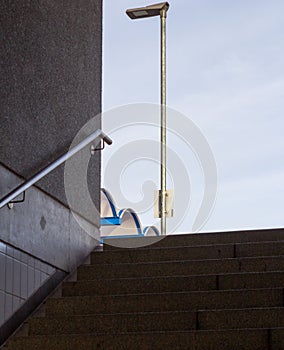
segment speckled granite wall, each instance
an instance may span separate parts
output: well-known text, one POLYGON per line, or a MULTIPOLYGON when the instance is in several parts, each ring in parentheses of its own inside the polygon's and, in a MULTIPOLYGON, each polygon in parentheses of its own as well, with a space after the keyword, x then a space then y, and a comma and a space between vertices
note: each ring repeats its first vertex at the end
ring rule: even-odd
MULTIPOLYGON (((1 83, 0 120, 0 199, 23 181, 22 176, 28 178, 33 175, 68 150, 73 138, 85 123, 101 111, 102 33, 102 0, 2 0, 0 4, 0 79, 1 83)), ((36 185, 44 191, 34 187, 27 191, 25 203, 16 204, 11 211, 7 206, 0 210, 0 251, 1 265, 0 292, 0 327, 0 344, 49 293, 60 281, 63 277, 82 261, 99 242, 99 214, 92 218, 93 225, 82 218, 88 228, 88 233, 78 225, 71 213, 63 204, 67 204, 65 196, 63 165, 36 185), (55 280, 47 274, 48 285, 42 291, 37 277, 45 278, 45 270, 41 273, 36 264, 39 260, 42 267, 53 266, 52 274, 57 269, 55 280), (27 257, 34 257, 28 264, 27 257), (30 294, 26 291, 30 285, 30 294)), ((89 163, 88 176, 89 189, 97 208, 99 204, 100 188, 100 151, 96 154, 89 163)), ((96 125, 100 128, 100 117, 96 125)))
MULTIPOLYGON (((100 237, 99 229, 82 218, 80 223, 84 223, 84 227, 88 226, 88 233, 79 225, 69 210, 59 202, 38 188, 32 187, 27 191, 25 202, 16 204, 10 210, 7 205, 0 210, 0 345, 24 320, 62 280, 67 273, 71 271, 82 262, 99 243, 100 237)), ((0 198, 8 191, 15 187, 22 179, 0 164, 0 198)))
MULTIPOLYGON (((102 34, 102 7, 101 0, 40 0, 36 1, 24 0, 6 0, 0 1, 1 85, 1 104, 0 119, 1 131, 0 148, 0 161, 20 175, 29 177, 55 159, 68 149, 73 138, 84 123, 101 111, 101 76, 102 66, 101 62, 102 50, 101 38, 102 34)), ((39 183, 39 186, 61 202, 66 202, 63 181, 63 166, 39 183)), ((89 182, 93 197, 98 204, 100 181, 100 157, 99 153, 92 159, 89 169, 90 178, 89 182)))

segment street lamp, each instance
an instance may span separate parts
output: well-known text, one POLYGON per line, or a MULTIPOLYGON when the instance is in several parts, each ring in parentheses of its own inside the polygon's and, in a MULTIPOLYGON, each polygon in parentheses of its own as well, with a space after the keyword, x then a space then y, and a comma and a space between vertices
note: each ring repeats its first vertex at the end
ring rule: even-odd
POLYGON ((161 189, 159 192, 159 216, 161 219, 161 234, 164 235, 166 234, 166 217, 171 215, 172 210, 167 209, 167 198, 169 195, 169 191, 166 190, 166 22, 167 12, 170 6, 168 2, 164 2, 140 8, 128 9, 125 13, 132 19, 139 19, 151 17, 156 16, 160 16, 161 20, 161 171, 160 178, 161 184, 161 189))

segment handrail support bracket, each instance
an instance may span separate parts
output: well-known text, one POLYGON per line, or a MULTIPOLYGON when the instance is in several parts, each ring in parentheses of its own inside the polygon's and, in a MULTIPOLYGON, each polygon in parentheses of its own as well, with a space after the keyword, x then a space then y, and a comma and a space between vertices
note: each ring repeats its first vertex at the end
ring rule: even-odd
POLYGON ((21 203, 25 202, 26 195, 26 191, 25 191, 22 193, 23 195, 22 199, 18 200, 14 200, 10 201, 7 205, 9 209, 12 209, 14 206, 14 204, 21 203))

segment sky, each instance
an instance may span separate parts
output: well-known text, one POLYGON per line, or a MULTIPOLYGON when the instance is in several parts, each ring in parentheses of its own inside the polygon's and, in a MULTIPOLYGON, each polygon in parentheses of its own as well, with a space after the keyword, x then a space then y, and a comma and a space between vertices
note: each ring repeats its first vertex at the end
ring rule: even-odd
MULTIPOLYGON (((211 148, 218 169, 218 190, 214 208, 202 231, 217 231, 260 228, 284 227, 284 82, 284 44, 283 40, 284 26, 284 0, 265 1, 261 0, 238 1, 208 0, 171 0, 167 21, 167 105, 188 117, 201 131, 211 148)), ((131 21, 125 14, 125 9, 149 5, 152 1, 138 0, 104 0, 103 54, 103 111, 133 103, 159 103, 160 66, 160 27, 159 18, 131 21)), ((177 228, 177 232, 190 232, 201 201, 203 180, 197 165, 191 175, 193 191, 191 201, 192 210, 177 228)), ((137 166, 123 176, 115 176, 126 196, 133 196, 133 208, 135 209, 135 193, 139 195, 139 183, 145 180, 140 176, 145 172, 137 166), (140 173, 134 177, 135 169, 140 173)), ((183 149, 178 140, 170 139, 170 147, 177 150, 183 158, 193 163, 189 150, 183 149)), ((144 225, 150 224, 152 214, 140 215, 144 225)), ((104 167, 114 149, 105 151, 104 167)), ((158 169, 152 181, 158 181, 158 169)), ((124 141, 118 136, 117 143, 124 141)), ((135 136, 140 137, 137 129, 135 136)), ((151 168, 147 173, 155 170, 151 168)))

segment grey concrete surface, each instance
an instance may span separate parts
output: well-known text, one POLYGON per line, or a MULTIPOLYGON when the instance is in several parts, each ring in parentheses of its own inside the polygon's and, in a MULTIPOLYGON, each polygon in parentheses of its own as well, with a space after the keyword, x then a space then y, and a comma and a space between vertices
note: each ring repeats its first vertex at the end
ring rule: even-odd
MULTIPOLYGON (((1 101, 0 122, 1 126, 0 161, 18 174, 28 178, 47 165, 68 149, 75 135, 88 120, 101 112, 102 35, 102 0, 82 0, 67 2, 60 0, 38 1, 26 1, 10 0, 0 2, 1 63, 0 67, 1 85, 1 101)), ((38 185, 59 200, 66 203, 63 181, 63 165, 45 178, 38 185)), ((100 170, 100 151, 91 161, 89 169, 89 187, 95 202, 99 204, 100 170)), ((100 118, 98 118, 96 127, 100 127, 100 118)))
POLYGON ((92 253, 91 258, 93 264, 97 263, 99 264, 106 263, 143 262, 168 261, 173 260, 201 260, 206 259, 229 258, 234 258, 234 244, 227 245, 211 245, 190 247, 170 247, 162 249, 139 249, 106 251, 101 254, 92 253))
POLYGON ((135 294, 127 296, 123 295, 91 296, 73 297, 48 299, 46 305, 46 316, 89 315, 93 315, 103 313, 121 313, 171 311, 186 311, 190 310, 192 311, 212 309, 236 309, 247 308, 270 307, 283 307, 283 288, 276 288, 274 289, 245 290, 213 291, 206 291, 174 293, 135 294))
POLYGON ((262 272, 260 273, 246 273, 236 274, 214 275, 196 275, 164 277, 135 278, 109 279, 84 280, 71 283, 64 283, 62 287, 63 296, 76 296, 99 295, 122 294, 148 293, 169 292, 199 291, 239 289, 280 288, 284 285, 284 272, 262 272))
POLYGON ((74 348, 79 350, 92 349, 102 349, 106 350, 110 349, 117 350, 132 349, 147 350, 151 349, 160 350, 170 349, 189 350, 237 350, 241 349, 252 350, 265 350, 263 349, 281 350, 279 338, 280 331, 273 331, 273 341, 270 341, 268 330, 235 330, 231 331, 208 331, 196 333, 192 331, 186 332, 174 332, 170 333, 156 332, 134 333, 110 335, 106 337, 105 334, 97 335, 87 334, 89 335, 62 335, 60 338, 55 336, 36 336, 25 338, 20 338, 16 340, 9 346, 8 350, 26 350, 27 348, 33 350, 39 349, 48 350, 55 349, 62 350, 74 348))
POLYGON ((219 289, 242 289, 249 288, 253 289, 262 288, 269 288, 280 287, 284 286, 284 274, 283 270, 276 272, 270 272, 248 273, 235 274, 221 275, 219 277, 219 282, 218 280, 219 289))
POLYGON ((116 250, 128 248, 135 248, 142 247, 139 249, 149 249, 161 247, 194 246, 198 245, 219 244, 233 243, 252 242, 260 242, 265 241, 269 242, 274 241, 283 241, 284 237, 284 231, 283 227, 278 229, 271 229, 249 230, 235 231, 213 232, 190 233, 186 234, 174 234, 163 237, 151 237, 131 238, 119 239, 115 238, 107 240, 103 250, 116 250), (124 248, 117 248, 122 247, 124 248))
MULTIPOLYGON (((78 225, 69 209, 39 189, 33 187, 26 192, 26 199, 24 203, 15 204, 12 210, 5 207, 0 210, 0 239, 52 265, 65 271, 70 271, 82 261, 98 243, 99 237, 99 230, 96 226, 89 224, 91 234, 86 232, 78 225)), ((22 180, 17 176, 3 167, 0 167, 0 179, 5 178, 4 182, 12 185, 22 180)), ((3 190, 3 182, 1 181, 0 194, 3 190)))
MULTIPOLYGON (((107 252, 113 259, 115 255, 129 262, 108 264, 108 260, 92 259, 92 265, 77 268, 79 281, 64 282, 61 295, 48 300, 41 309, 43 313, 36 315, 29 320, 27 334, 19 334, 19 338, 13 338, 8 344, 8 350, 35 349, 58 349, 63 350, 75 347, 79 349, 138 349, 235 350, 244 349, 248 350, 283 349, 284 312, 283 305, 283 270, 284 264, 281 249, 271 249, 272 257, 227 258, 196 260, 182 260, 185 256, 181 256, 179 261, 138 262, 140 258, 153 253, 154 249, 129 251, 107 252), (128 275, 136 275, 136 278, 124 278, 128 275), (278 250, 279 257, 272 256, 278 250), (267 271, 276 268, 278 272, 267 271), (246 270, 259 271, 252 273, 246 270), (224 287, 228 290, 219 290, 224 287)), ((168 258, 168 247, 155 251, 160 257, 168 258)), ((267 248, 259 250, 257 245, 253 243, 254 253, 268 252, 267 248)), ((106 252, 97 252, 98 256, 103 256, 106 252)), ((177 248, 176 257, 182 248, 177 248)))
POLYGON ((215 275, 204 275, 202 276, 191 276, 169 277, 140 278, 132 279, 99 279, 91 281, 84 280, 79 282, 79 281, 72 283, 64 283, 62 292, 64 296, 102 295, 121 294, 151 293, 168 292, 177 292, 205 290, 217 290, 217 279, 215 275))
POLYGON ((172 331, 177 331, 196 330, 198 325, 198 330, 246 329, 267 329, 276 327, 284 328, 284 308, 279 308, 269 309, 262 308, 258 309, 198 311, 198 317, 195 311, 173 312, 136 313, 130 314, 126 313, 114 314, 102 314, 95 317, 89 315, 85 316, 75 316, 71 318, 66 317, 60 318, 33 318, 29 320, 29 335, 63 334, 73 334, 78 333, 82 334, 93 333, 104 333, 111 334, 119 332, 172 331))
POLYGON ((284 328, 280 329, 276 329, 272 330, 271 335, 271 341, 272 347, 271 345, 271 350, 279 350, 284 349, 284 328))
POLYGON ((116 278, 139 277, 169 276, 213 274, 240 272, 283 271, 284 265, 284 257, 256 257, 254 258, 224 259, 206 260, 186 260, 163 262, 155 262, 130 264, 106 264, 98 266, 93 265, 89 266, 80 266, 78 269, 78 280, 85 279, 89 280, 99 278, 103 274, 105 278, 116 278))
POLYGON ((194 260, 223 258, 246 257, 269 256, 279 256, 284 254, 284 241, 280 241, 276 242, 240 243, 234 244, 230 243, 224 244, 215 244, 172 247, 164 247, 162 249, 151 247, 140 249, 134 249, 106 250, 101 254, 91 253, 92 264, 114 263, 141 262, 169 261, 172 260, 194 260))
POLYGON ((133 332, 156 331, 190 330, 195 329, 196 317, 195 312, 188 312, 180 313, 175 312, 163 313, 165 314, 156 313, 142 314, 144 313, 124 314, 98 315, 95 319, 91 316, 77 316, 71 319, 69 318, 32 318, 29 323, 30 328, 29 333, 30 335, 61 334, 74 334, 79 333, 83 334, 98 333, 104 332, 102 333, 114 334, 118 332, 133 332))
POLYGON ((153 349, 157 350, 174 349, 176 344, 181 344, 178 349, 195 350, 194 345, 194 333, 186 333, 170 334, 154 333, 137 334, 128 334, 110 335, 107 337, 104 335, 62 335, 61 337, 48 335, 49 336, 36 336, 24 338, 20 338, 13 340, 5 350, 35 350, 39 349, 46 350, 51 350, 55 349, 62 350, 76 349, 80 350, 93 349, 114 350, 137 349, 139 343, 139 350, 146 350, 153 349))
POLYGON ((284 307, 278 308, 264 308, 254 309, 232 310, 218 310, 202 311, 198 312, 198 321, 200 330, 204 330, 239 329, 269 329, 277 327, 284 328, 284 307))
POLYGON ((276 256, 283 255, 284 253, 284 234, 283 236, 283 241, 269 242, 262 242, 252 243, 254 242, 243 244, 236 244, 236 257, 245 256, 247 257, 252 256, 276 256))

